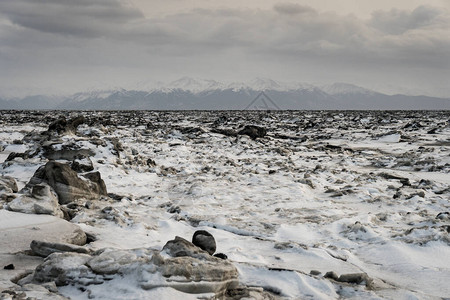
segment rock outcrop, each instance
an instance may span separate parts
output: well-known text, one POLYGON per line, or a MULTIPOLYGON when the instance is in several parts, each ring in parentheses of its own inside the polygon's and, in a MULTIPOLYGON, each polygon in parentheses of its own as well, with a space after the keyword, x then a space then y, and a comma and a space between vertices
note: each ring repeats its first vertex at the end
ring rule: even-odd
POLYGON ((102 196, 106 196, 107 192, 105 184, 99 172, 95 172, 84 174, 79 176, 70 166, 69 164, 65 164, 54 161, 50 161, 45 165, 39 168, 35 173, 25 188, 28 189, 37 184, 46 183, 54 189, 58 196, 60 204, 67 204, 79 198, 92 199, 97 199, 102 196))
POLYGON ((75 133, 78 126, 86 122, 86 120, 84 116, 78 116, 68 120, 64 117, 58 119, 53 122, 49 125, 48 132, 56 132, 59 134, 64 134, 75 133))
POLYGON ((31 191, 24 194, 20 194, 13 200, 8 204, 8 209, 12 211, 25 213, 30 214, 44 214, 51 215, 59 217, 63 217, 63 212, 59 208, 58 197, 55 192, 48 184, 44 183, 32 185, 31 191))
POLYGON ((117 275, 128 276, 134 280, 136 285, 145 290, 168 287, 187 293, 195 294, 212 293, 223 295, 229 290, 238 287, 238 271, 232 263, 212 256, 188 241, 180 237, 176 237, 175 239, 167 242, 162 251, 147 249, 121 250, 113 249, 103 249, 90 255, 77 251, 85 248, 51 243, 33 242, 31 246, 37 252, 45 251, 42 256, 56 249, 59 251, 50 254, 42 264, 38 266, 32 276, 26 279, 21 283, 36 283, 55 282, 58 286, 73 284, 79 284, 85 286, 92 284, 99 284, 111 280, 117 275))

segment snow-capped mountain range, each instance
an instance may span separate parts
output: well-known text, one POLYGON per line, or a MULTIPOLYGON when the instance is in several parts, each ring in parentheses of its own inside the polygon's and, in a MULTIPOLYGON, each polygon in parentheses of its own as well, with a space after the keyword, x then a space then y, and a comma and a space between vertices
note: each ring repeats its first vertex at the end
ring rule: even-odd
MULTIPOLYGON (((166 91, 180 90, 189 91, 193 93, 198 93, 217 90, 232 90, 236 92, 243 90, 265 91, 269 90, 280 91, 289 91, 302 89, 303 90, 313 90, 319 88, 310 84, 294 82, 281 82, 266 78, 256 78, 248 82, 238 82, 224 83, 209 79, 202 79, 187 77, 183 77, 175 81, 168 83, 157 83, 156 88, 144 89, 142 90, 156 91, 166 91)), ((341 84, 337 83, 333 85, 344 85, 349 89, 356 89, 361 90, 362 88, 348 84, 341 84)), ((327 86, 323 87, 327 89, 327 86)))
POLYGON ((346 83, 335 83, 330 85, 318 86, 302 83, 286 83, 264 78, 257 78, 247 83, 238 82, 224 83, 208 79, 196 79, 188 77, 184 77, 169 83, 159 83, 153 84, 141 83, 131 88, 115 88, 104 90, 93 90, 60 97, 39 95, 16 99, 0 99, 0 109, 46 109, 103 110, 214 110, 271 109, 309 110, 370 109, 442 109, 446 110, 450 109, 450 99, 422 96, 388 95, 346 83))

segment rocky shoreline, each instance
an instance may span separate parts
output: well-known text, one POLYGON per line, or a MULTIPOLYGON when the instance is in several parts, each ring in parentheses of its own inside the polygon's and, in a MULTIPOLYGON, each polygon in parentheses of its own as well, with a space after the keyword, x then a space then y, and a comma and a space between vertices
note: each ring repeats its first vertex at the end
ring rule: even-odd
MULTIPOLYGON (((189 297, 205 299, 287 299, 301 296, 307 298, 387 297, 411 295, 433 299, 443 297, 437 287, 410 289, 411 281, 395 280, 396 269, 384 274, 362 251, 370 252, 376 243, 415 245, 421 251, 432 244, 441 247, 450 245, 449 231, 450 162, 448 158, 450 141, 449 112, 330 112, 277 113, 241 112, 84 112, 12 112, 2 111, 2 134, 16 139, 4 140, 0 146, 4 159, 0 181, 0 214, 1 242, 0 299, 90 299, 113 298, 105 291, 126 282, 122 297, 140 299, 155 295, 162 297, 189 297), (329 241, 320 240, 306 231, 320 226, 328 231, 329 241), (230 194, 230 202, 220 203, 222 195, 213 193, 213 187, 230 194), (335 205, 341 208, 333 217, 333 210, 320 210, 335 205), (284 278, 277 286, 270 283, 271 278, 284 278), (338 237, 334 238, 330 230, 338 225, 338 237), (232 189, 238 189, 242 196, 236 199, 232 189), (255 198, 245 191, 257 191, 255 198), (229 152, 215 155, 221 148, 229 152), (264 258, 265 246, 271 249, 264 258), (346 213, 355 217, 346 220, 346 213), (233 239, 240 245, 233 248, 233 239), (297 224, 307 224, 307 230, 297 224)), ((438 276, 450 277, 449 270, 445 264, 438 276)))

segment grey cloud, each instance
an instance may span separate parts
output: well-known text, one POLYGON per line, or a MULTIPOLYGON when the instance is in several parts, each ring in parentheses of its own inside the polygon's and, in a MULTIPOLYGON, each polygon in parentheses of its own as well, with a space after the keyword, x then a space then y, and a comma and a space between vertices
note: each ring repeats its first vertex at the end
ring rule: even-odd
POLYGON ((439 24, 442 12, 436 8, 424 6, 421 6, 410 12, 394 9, 390 11, 377 11, 372 14, 372 18, 370 24, 374 27, 386 33, 396 35, 402 34, 410 30, 414 30, 435 24, 439 24))
POLYGON ((46 0, 42 1, 24 0, 7 0, 0 2, 0 11, 2 15, 13 23, 24 27, 43 32, 84 37, 94 37, 107 35, 117 30, 126 23, 143 18, 142 13, 135 8, 128 6, 124 6, 119 0, 98 0, 94 1, 82 0, 46 0))
POLYGON ((295 3, 277 3, 274 7, 275 11, 281 14, 292 15, 296 15, 300 14, 311 13, 316 14, 317 12, 313 8, 295 3))
MULTIPOLYGON (((148 19, 144 18, 138 10, 113 0, 44 0, 39 2, 30 0, 0 0, 0 18, 5 18, 16 25, 0 21, 0 63, 3 69, 0 75, 0 85, 9 85, 14 79, 6 74, 14 73, 14 77, 26 76, 29 81, 46 77, 38 75, 30 79, 31 74, 61 74, 69 78, 76 77, 73 81, 112 76, 127 79, 150 73, 160 75, 198 70, 209 76, 215 72, 239 74, 277 70, 279 74, 317 74, 320 79, 320 70, 326 70, 327 76, 339 78, 344 71, 358 78, 375 70, 380 74, 386 69, 398 71, 404 79, 411 76, 410 69, 428 70, 428 73, 444 72, 450 60, 450 27, 448 12, 429 7, 420 7, 413 11, 379 11, 368 21, 352 16, 343 16, 331 13, 320 13, 306 6, 289 3, 276 4, 271 10, 233 9, 197 9, 178 14, 148 19), (84 38, 81 43, 77 37, 84 38)), ((437 76, 428 76, 427 80, 437 80, 437 76)), ((255 76, 271 76, 259 73, 255 76)))

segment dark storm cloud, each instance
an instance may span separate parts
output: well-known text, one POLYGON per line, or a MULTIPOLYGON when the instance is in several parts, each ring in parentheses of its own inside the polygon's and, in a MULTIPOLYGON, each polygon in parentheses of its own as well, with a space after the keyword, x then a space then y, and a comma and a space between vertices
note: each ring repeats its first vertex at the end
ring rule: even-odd
POLYGON ((0 13, 14 24, 27 28, 43 32, 84 37, 94 37, 106 35, 118 29, 125 24, 144 17, 139 10, 132 7, 122 5, 121 2, 114 0, 46 0, 42 1, 26 0, 0 1, 0 13))

